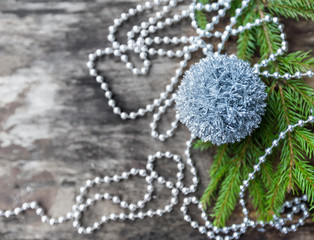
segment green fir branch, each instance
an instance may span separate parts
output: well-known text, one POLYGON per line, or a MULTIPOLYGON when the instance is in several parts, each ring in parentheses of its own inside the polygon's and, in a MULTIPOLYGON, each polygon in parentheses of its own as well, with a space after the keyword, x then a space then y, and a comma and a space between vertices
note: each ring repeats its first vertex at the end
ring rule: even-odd
MULTIPOLYGON (((228 169, 226 176, 221 185, 222 185, 219 191, 219 195, 216 203, 214 207, 214 213, 211 215, 215 217, 214 223, 216 226, 220 226, 224 225, 227 219, 231 214, 236 204, 236 201, 238 197, 238 193, 243 180, 243 176, 241 173, 241 160, 243 156, 244 158, 245 151, 243 151, 243 154, 233 159, 228 169)), ((247 146, 249 145, 245 144, 247 148, 247 146)))
POLYGON ((301 17, 308 19, 314 20, 314 2, 311 0, 269 0, 267 4, 267 8, 270 12, 271 13, 275 15, 280 15, 286 18, 293 18, 298 20, 300 16, 301 17))
POLYGON ((306 161, 296 161, 296 166, 294 169, 294 177, 298 186, 302 191, 302 193, 304 193, 307 195, 309 203, 312 205, 314 201, 314 170, 312 165, 311 165, 306 161))
POLYGON ((203 151, 207 150, 213 146, 214 145, 210 142, 204 142, 199 139, 197 140, 196 140, 194 144, 194 148, 197 150, 203 151))
MULTIPOLYGON (((245 60, 250 61, 255 54, 256 49, 257 47, 256 42, 257 34, 256 29, 252 29, 252 31, 245 31, 239 35, 239 37, 237 41, 237 55, 240 59, 244 59, 245 60)), ((238 24, 241 25, 245 25, 245 24, 253 22, 257 17, 256 5, 254 1, 251 1, 249 6, 248 6, 243 18, 238 19, 238 24)), ((234 6, 234 8, 238 7, 239 6, 234 6)), ((236 0, 235 3, 237 2, 236 0)))
POLYGON ((267 214, 266 220, 271 220, 276 213, 278 213, 285 199, 285 195, 289 180, 288 174, 289 173, 285 171, 285 165, 281 163, 278 168, 278 169, 275 174, 273 180, 272 178, 272 183, 266 196, 267 200, 266 214, 267 214))
MULTIPOLYGON (((295 124, 300 119, 304 119, 309 116, 314 106, 314 89, 304 82, 304 79, 284 79, 262 78, 267 86, 266 90, 268 94, 266 111, 259 129, 255 130, 253 134, 239 143, 218 146, 209 173, 210 181, 201 199, 204 209, 213 205, 213 210, 211 214, 214 218, 214 224, 223 227, 236 206, 239 193, 239 187, 258 160, 265 148, 269 147, 274 139, 278 137, 278 133, 286 129, 289 124, 295 124)), ((250 184, 248 190, 254 208, 259 219, 270 220, 279 212, 287 194, 297 194, 301 192, 307 194, 311 206, 314 202, 314 168, 311 160, 314 156, 314 135, 310 125, 305 128, 296 128, 294 132, 288 132, 286 137, 262 165, 260 171, 250 184)), ((261 26, 242 32, 237 38, 237 56, 242 59, 253 62, 256 56, 261 60, 268 58, 270 54, 275 53, 281 46, 281 33, 275 24, 263 22, 261 26)), ((297 19, 301 17, 307 19, 314 19, 314 2, 309 0, 252 0, 237 21, 238 26, 254 21, 267 15, 279 16, 297 19)), ((297 71, 304 72, 314 69, 314 58, 311 52, 298 51, 280 56, 261 71, 266 70, 270 72, 288 73, 293 74, 297 71)), ((200 27, 204 29, 207 23, 206 14, 198 10, 196 14, 196 19, 200 27)), ((195 149, 206 150, 212 147, 212 143, 199 140, 195 142, 195 149)), ((240 0, 233 0, 228 14, 234 17, 235 10, 242 5, 240 0)), ((202 0, 203 4, 210 1, 202 0)))
POLYGON ((227 149, 227 144, 218 147, 217 150, 213 163, 210 170, 210 177, 212 180, 208 185, 201 199, 204 209, 206 209, 210 206, 212 201, 216 195, 216 191, 221 182, 228 170, 228 157, 229 157, 227 152, 228 148, 227 149))
MULTIPOLYGON (((205 29, 208 22, 207 21, 206 14, 204 12, 200 11, 196 10, 198 11, 195 11, 195 17, 198 25, 201 29, 205 29)), ((209 0, 200 0, 198 1, 202 3, 203 4, 205 4, 209 2, 209 0)))

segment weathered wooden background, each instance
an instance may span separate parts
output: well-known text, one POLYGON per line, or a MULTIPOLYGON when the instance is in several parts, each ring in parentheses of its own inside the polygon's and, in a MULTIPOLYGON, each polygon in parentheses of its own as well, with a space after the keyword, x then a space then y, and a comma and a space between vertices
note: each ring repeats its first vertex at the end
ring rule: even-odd
MULTIPOLYGON (((188 137, 188 131, 181 126, 172 140, 161 143, 150 137, 149 123, 153 114, 136 121, 122 121, 111 112, 99 87, 89 75, 85 65, 88 54, 98 48, 104 48, 108 44, 106 38, 107 28, 115 17, 142 1, 136 0, 53 0, 0 0, 0 203, 0 208, 5 209, 17 206, 32 199, 40 201, 52 216, 56 216, 70 210, 74 197, 84 180, 100 175, 119 173, 132 167, 144 167, 147 155, 153 152, 170 150, 179 154, 183 152, 185 142, 188 137)), ((23 240, 47 239, 140 240, 174 239, 187 240, 207 239, 184 222, 178 206, 173 212, 162 217, 133 222, 109 223, 91 236, 79 236, 69 223, 53 227, 41 223, 39 218, 31 211, 21 216, 0 221, 0 239, 23 240)), ((158 95, 168 82, 178 64, 176 60, 165 58, 155 58, 149 77, 135 77, 119 62, 113 59, 105 59, 103 70, 115 93, 117 101, 128 110, 134 110, 148 103, 158 95)), ((291 50, 312 50, 314 43, 313 23, 302 21, 298 23, 293 21, 285 23, 291 50)), ((271 229, 264 233, 253 230, 244 235, 241 239, 313 239, 314 223, 309 222, 297 232, 284 236, 277 231, 271 229)), ((134 200, 143 194, 144 181, 136 179, 128 182, 108 187, 109 191, 134 200)), ((207 174, 211 161, 209 154, 194 152, 194 158, 200 171, 201 185, 198 195, 200 196, 208 181, 207 174)), ((100 214, 118 210, 110 202, 96 205, 85 217, 85 221, 96 220, 100 214)), ((173 35, 191 34, 193 31, 187 21, 161 33, 173 35)), ((162 199, 155 204, 162 207, 170 195, 165 191, 161 191, 157 194, 162 199)), ((165 175, 170 175, 174 167, 170 164, 159 164, 165 175)), ((169 112, 163 122, 165 126, 173 118, 173 112, 169 112)), ((239 220, 241 214, 236 214, 232 217, 231 222, 239 220)), ((234 44, 229 44, 230 49, 234 48, 234 44)), ((127 26, 132 26, 133 20, 127 26)), ((126 32, 126 27, 120 35, 126 32)), ((193 210, 195 216, 199 213, 193 210)))

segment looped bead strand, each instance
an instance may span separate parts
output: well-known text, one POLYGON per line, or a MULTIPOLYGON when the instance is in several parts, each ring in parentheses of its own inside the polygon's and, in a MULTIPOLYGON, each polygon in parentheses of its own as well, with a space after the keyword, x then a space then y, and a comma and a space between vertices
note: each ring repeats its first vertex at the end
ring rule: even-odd
MULTIPOLYGON (((154 114, 153 121, 150 125, 152 137, 162 141, 172 136, 178 125, 178 114, 171 124, 171 128, 164 134, 157 133, 157 124, 160 118, 173 103, 176 94, 174 90, 193 52, 201 50, 205 55, 213 51, 213 45, 205 43, 204 38, 209 39, 213 37, 221 40, 217 47, 215 54, 221 53, 228 38, 260 25, 265 22, 271 22, 277 25, 281 33, 281 47, 267 59, 253 66, 257 73, 265 77, 282 78, 287 80, 291 78, 312 77, 314 74, 311 70, 305 73, 297 72, 293 74, 286 73, 282 75, 259 70, 287 51, 287 44, 283 30, 283 25, 278 22, 278 18, 268 16, 234 29, 238 19, 251 0, 243 0, 241 6, 235 10, 235 16, 230 18, 230 22, 222 32, 217 31, 213 32, 214 28, 230 7, 231 0, 220 0, 214 3, 202 4, 194 0, 188 7, 172 17, 164 17, 183 0, 154 0, 132 8, 113 21, 113 25, 108 28, 109 33, 107 38, 111 45, 103 50, 99 49, 89 55, 87 66, 91 75, 104 91, 109 105, 115 114, 124 119, 135 119, 143 116, 159 107, 158 112, 154 114), (154 55, 165 56, 172 58, 184 58, 180 62, 180 66, 175 72, 164 92, 144 107, 129 113, 123 111, 115 102, 114 95, 105 79, 97 69, 97 61, 104 56, 114 56, 120 59, 134 75, 146 75, 151 65, 149 57, 154 55), (197 36, 178 36, 172 37, 166 36, 162 38, 158 36, 150 37, 158 31, 189 17, 191 18, 191 26, 196 29, 197 36), (138 25, 134 25, 131 30, 127 32, 127 43, 121 43, 116 38, 116 34, 122 24, 130 18, 137 16, 147 10, 152 10, 155 6, 161 8, 156 14, 138 25), (209 12, 217 11, 217 13, 206 26, 205 30, 198 27, 195 17, 195 10, 209 12), (141 68, 136 67, 127 55, 128 51, 137 54, 143 63, 141 68), (176 51, 150 47, 154 44, 157 46, 162 44, 171 45, 183 45, 182 49, 176 51)), ((36 202, 27 202, 16 208, 10 210, 0 211, 0 217, 7 218, 18 215, 28 210, 34 210, 43 222, 51 225, 60 224, 72 219, 74 228, 81 234, 90 234, 97 230, 102 225, 110 221, 131 221, 148 217, 161 216, 171 211, 178 203, 178 197, 181 192, 185 197, 180 209, 183 214, 183 219, 202 234, 206 234, 210 239, 223 240, 237 239, 250 228, 258 227, 262 230, 265 225, 273 226, 284 234, 292 231, 296 231, 298 227, 304 224, 304 220, 310 215, 305 203, 308 199, 305 195, 284 203, 283 209, 288 208, 292 210, 284 217, 275 216, 271 222, 255 221, 249 219, 249 213, 244 199, 245 191, 256 174, 261 168, 267 157, 278 144, 280 140, 284 139, 287 133, 314 120, 314 116, 309 116, 307 120, 300 120, 294 125, 288 126, 287 130, 279 133, 279 136, 258 160, 252 171, 240 186, 240 203, 244 217, 242 223, 220 228, 216 227, 208 220, 200 202, 195 196, 185 196, 196 192, 198 183, 197 170, 192 160, 190 150, 195 136, 192 135, 186 143, 185 157, 192 179, 191 185, 187 186, 183 183, 185 164, 178 155, 168 152, 157 152, 153 155, 148 156, 145 170, 133 168, 119 175, 100 177, 88 180, 80 189, 71 210, 63 216, 53 218, 45 214, 44 209, 36 202), (144 178, 147 184, 146 191, 142 199, 132 203, 125 201, 118 196, 107 193, 97 193, 91 197, 87 197, 88 191, 96 186, 124 181, 135 176, 144 178), (100 220, 87 227, 82 225, 81 220, 83 213, 93 206, 96 202, 105 200, 109 201, 123 209, 127 208, 128 212, 114 213, 102 216, 100 220), (150 209, 145 212, 141 210, 151 201, 154 190, 154 182, 163 185, 172 192, 170 200, 164 207, 155 210, 150 209), (154 162, 159 158, 164 158, 175 161, 177 165, 176 182, 170 181, 158 173, 154 168, 154 162), (188 207, 192 204, 197 205, 205 224, 201 224, 194 220, 188 213, 188 207), (300 211, 304 213, 296 224, 286 225, 287 221, 291 221, 294 215, 300 211)))

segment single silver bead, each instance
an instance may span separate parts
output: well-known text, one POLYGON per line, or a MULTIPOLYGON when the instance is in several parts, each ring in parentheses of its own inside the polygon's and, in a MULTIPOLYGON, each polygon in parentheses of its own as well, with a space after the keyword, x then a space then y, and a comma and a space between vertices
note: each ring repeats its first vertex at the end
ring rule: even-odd
POLYGON ((259 160, 261 163, 265 162, 266 159, 265 156, 261 156, 259 159, 259 160))
POLYGON ((272 145, 273 146, 278 146, 278 140, 273 140, 272 145))
POLYGON ((113 203, 118 204, 116 203, 120 203, 120 199, 116 196, 115 195, 112 199, 113 203))
POLYGON ((314 73, 311 71, 307 71, 306 74, 309 78, 310 77, 314 76, 314 73))
POLYGON ((293 131, 293 126, 292 125, 288 125, 287 130, 288 131, 290 132, 293 131))
POLYGON ((302 197, 302 201, 307 201, 308 197, 307 199, 307 195, 303 195, 302 197))
POLYGON ((265 151, 267 155, 271 154, 272 149, 271 148, 267 148, 265 151))
POLYGON ((285 137, 285 133, 283 132, 282 131, 279 135, 279 138, 282 139, 285 137))
POLYGON ((278 72, 274 72, 273 75, 274 78, 278 79, 280 76, 278 72))
POLYGON ((277 54, 280 55, 283 53, 282 49, 280 47, 277 51, 277 54))
POLYGON ((116 214, 112 213, 109 215, 109 218, 112 220, 116 220, 118 216, 116 214))
POLYGON ((72 224, 74 228, 76 228, 80 226, 79 222, 77 221, 73 221, 73 224, 72 224))
POLYGON ((236 232, 234 232, 233 235, 234 238, 237 239, 239 238, 239 234, 236 232))
POLYGON ((22 208, 18 208, 20 207, 16 208, 15 208, 13 212, 14 212, 15 215, 17 215, 22 212, 22 208))
POLYGON ((106 216, 102 216, 101 220, 104 224, 105 223, 108 221, 108 217, 106 216))
POLYGON ((135 205, 134 204, 130 204, 128 207, 131 212, 132 210, 132 212, 136 210, 137 209, 135 205))
POLYGON ((100 225, 98 222, 95 222, 93 225, 94 230, 95 229, 99 229, 100 225))
POLYGON ((158 209, 157 208, 156 213, 158 216, 162 216, 163 213, 161 209, 158 209))
POLYGON ((126 214, 125 213, 121 213, 120 212, 119 217, 121 220, 125 220, 126 218, 126 214))
POLYGON ((260 166, 257 164, 258 165, 254 165, 254 169, 255 171, 259 171, 260 170, 260 166))
POLYGON ((296 78, 301 78, 301 73, 299 72, 297 72, 294 74, 296 78))
POLYGON ((194 228, 198 228, 198 223, 196 221, 192 221, 191 224, 192 227, 194 228))
POLYGON ((42 208, 38 208, 37 210, 36 208, 36 214, 40 216, 41 216, 45 213, 44 212, 42 208))
POLYGON ((45 215, 41 217, 41 221, 43 222, 47 222, 48 221, 48 217, 45 215))
POLYGON ((272 21, 275 23, 278 23, 278 18, 277 17, 273 17, 272 21))
POLYGON ((296 227, 293 223, 291 226, 291 230, 294 232, 298 229, 296 227))

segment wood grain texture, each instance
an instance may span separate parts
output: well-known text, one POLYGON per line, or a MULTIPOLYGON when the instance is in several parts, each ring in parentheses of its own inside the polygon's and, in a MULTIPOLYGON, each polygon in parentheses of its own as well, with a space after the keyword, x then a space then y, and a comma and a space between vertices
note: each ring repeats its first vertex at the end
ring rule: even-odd
MULTIPOLYGON (((46 208, 49 214, 56 216, 69 211, 80 186, 85 180, 96 176, 112 175, 134 167, 144 169, 147 155, 155 152, 169 150, 181 155, 189 132, 181 125, 174 138, 162 143, 151 138, 149 124, 153 114, 135 121, 122 121, 111 112, 99 87, 88 74, 85 64, 89 53, 108 45, 106 40, 107 28, 115 17, 142 1, 132 0, 53 0, 7 0, 0 2, 0 170, 0 209, 6 209, 20 205, 24 201, 37 200, 46 208)), ((53 227, 41 223, 39 219, 32 211, 18 217, 0 221, 0 239, 13 240, 57 239, 130 240, 199 240, 207 238, 191 228, 183 219, 178 206, 172 213, 159 218, 147 219, 141 221, 107 224, 92 236, 79 236, 69 223, 53 227)), ((165 58, 153 58, 153 66, 148 77, 134 77, 117 59, 104 59, 102 69, 116 96, 117 102, 129 111, 145 105, 155 98, 166 85, 178 66, 178 61, 165 58)), ((292 21, 286 23, 286 27, 291 51, 300 49, 307 50, 313 49, 314 44, 313 23, 302 21, 298 23, 292 21)), ((310 221, 297 232, 284 236, 277 231, 271 229, 263 233, 252 229, 240 239, 313 239, 314 225, 310 221)), ((144 181, 135 178, 134 180, 110 186, 100 190, 120 194, 124 199, 133 200, 139 199, 143 193, 144 181)), ((207 172, 211 163, 211 158, 208 153, 199 153, 194 151, 193 156, 199 171, 201 182, 198 194, 200 196, 208 181, 207 172)), ((117 208, 109 203, 101 203, 92 208, 84 217, 86 222, 94 221, 102 214, 110 211, 119 212, 117 208)), ((194 34, 187 21, 161 32, 170 35, 194 34)), ((161 198, 148 206, 152 208, 163 205, 169 200, 169 193, 164 189, 158 188, 157 195, 161 198)), ((174 165, 162 163, 158 166, 166 177, 176 170, 174 165)), ((166 128, 173 117, 173 111, 169 111, 163 119, 161 128, 166 128)), ((140 18, 127 23, 119 35, 121 39, 131 25, 144 19, 140 18)), ((237 211, 229 222, 239 221, 241 216, 237 211)), ((195 54, 193 61, 199 60, 200 54, 195 54)), ((234 44, 229 43, 230 51, 234 51, 234 44)), ((192 209, 193 216, 198 216, 198 211, 192 209)), ((179 7, 184 8, 187 3, 179 7)))

